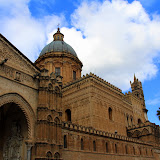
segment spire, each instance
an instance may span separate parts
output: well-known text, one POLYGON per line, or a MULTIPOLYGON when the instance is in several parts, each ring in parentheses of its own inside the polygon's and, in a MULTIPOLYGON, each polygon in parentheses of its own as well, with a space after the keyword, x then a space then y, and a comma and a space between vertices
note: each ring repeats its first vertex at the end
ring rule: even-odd
POLYGON ((64 36, 60 31, 59 24, 58 23, 57 27, 58 25, 57 32, 53 35, 54 41, 63 41, 64 36))
POLYGON ((134 81, 136 81, 136 77, 134 72, 134 81))

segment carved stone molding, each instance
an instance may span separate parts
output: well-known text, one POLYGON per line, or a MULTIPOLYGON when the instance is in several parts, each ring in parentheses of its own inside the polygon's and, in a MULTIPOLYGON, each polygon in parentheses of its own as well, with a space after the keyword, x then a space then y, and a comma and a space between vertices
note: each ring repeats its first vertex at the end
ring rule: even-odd
POLYGON ((13 103, 17 104, 17 106, 21 108, 21 109, 24 114, 28 124, 28 138, 29 140, 33 140, 34 139, 34 135, 35 121, 35 115, 32 108, 31 107, 24 98, 19 95, 15 93, 10 93, 0 96, 0 107, 8 103, 13 103))

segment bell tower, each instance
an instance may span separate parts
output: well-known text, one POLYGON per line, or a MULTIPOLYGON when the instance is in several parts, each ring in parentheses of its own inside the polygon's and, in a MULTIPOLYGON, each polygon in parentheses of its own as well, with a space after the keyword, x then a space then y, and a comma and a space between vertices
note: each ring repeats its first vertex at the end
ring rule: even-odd
POLYGON ((144 101, 144 96, 142 86, 142 84, 136 77, 134 73, 134 81, 132 84, 130 81, 132 92, 133 94, 139 98, 144 101))
POLYGON ((53 72, 50 74, 47 69, 43 69, 39 74, 35 75, 35 78, 39 80, 39 93, 38 98, 37 117, 36 138, 34 153, 33 153, 35 160, 46 160, 51 159, 62 160, 62 150, 63 146, 62 139, 62 109, 62 77, 60 76, 55 75, 53 72))
POLYGON ((146 109, 144 96, 142 86, 142 84, 136 77, 134 73, 134 81, 132 84, 130 80, 130 82, 132 91, 132 94, 140 99, 142 107, 142 112, 143 110, 145 120, 147 121, 148 119, 147 114, 148 110, 146 109))

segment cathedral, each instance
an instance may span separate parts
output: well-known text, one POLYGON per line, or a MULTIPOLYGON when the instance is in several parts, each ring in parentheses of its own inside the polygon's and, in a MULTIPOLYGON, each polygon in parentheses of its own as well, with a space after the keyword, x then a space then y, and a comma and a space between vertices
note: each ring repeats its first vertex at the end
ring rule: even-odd
POLYGON ((83 65, 75 51, 72 47, 63 40, 64 36, 58 28, 56 33, 53 36, 53 41, 44 47, 39 55, 38 59, 33 63, 0 33, 0 160, 100 160, 160 160, 160 127, 148 121, 142 85, 135 75, 131 85, 131 91, 125 94, 118 88, 92 73, 81 76, 81 73, 83 65))

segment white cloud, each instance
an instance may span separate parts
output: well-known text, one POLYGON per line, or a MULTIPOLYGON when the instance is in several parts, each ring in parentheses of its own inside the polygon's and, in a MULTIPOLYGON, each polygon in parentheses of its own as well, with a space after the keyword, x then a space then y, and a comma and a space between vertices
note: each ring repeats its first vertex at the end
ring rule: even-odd
POLYGON ((129 81, 133 79, 133 75, 135 72, 137 76, 142 82, 146 79, 154 77, 158 71, 157 67, 154 63, 154 58, 159 57, 160 45, 160 22, 158 18, 151 20, 140 3, 141 2, 135 1, 130 4, 125 1, 121 0, 113 0, 112 2, 106 1, 102 3, 94 2, 89 3, 85 2, 75 11, 72 17, 73 28, 69 29, 65 28, 64 32, 66 40, 76 51, 79 57, 82 61, 84 65, 83 69, 83 73, 89 72, 93 72, 99 75, 108 81, 124 90, 128 90, 130 86, 129 81), (69 38, 67 38, 67 32, 69 32, 69 38), (78 29, 79 31, 75 31, 78 29), (66 34, 65 30, 67 30, 66 34))
MULTIPOLYGON (((131 4, 123 0, 114 0, 111 2, 107 0, 102 3, 96 1, 88 2, 83 2, 72 15, 72 28, 63 27, 61 30, 65 36, 64 40, 74 48, 84 65, 83 70, 83 74, 93 72, 100 76, 106 80, 124 90, 130 89, 130 80, 134 79, 132 74, 136 73, 136 76, 142 81, 154 77, 157 73, 157 67, 154 63, 155 58, 159 57, 160 45, 160 17, 157 15, 151 20, 139 1, 135 1, 131 4)), ((40 51, 46 44, 47 40, 51 41, 53 38, 53 33, 59 22, 63 26, 66 22, 63 15, 58 16, 54 15, 46 16, 39 19, 33 18, 28 7, 29 0, 0 0, 0 18, 0 29, 1 33, 29 58, 33 61, 38 57, 40 51)))
POLYGON ((43 17, 40 19, 36 19, 32 16, 28 7, 29 0, 0 0, 1 17, 0 22, 1 27, 0 28, 0 32, 12 43, 29 58, 33 61, 38 57, 40 51, 46 44, 47 38, 47 36, 55 27, 56 29, 57 23, 65 24, 65 20, 63 15, 59 16, 53 15, 43 17))

